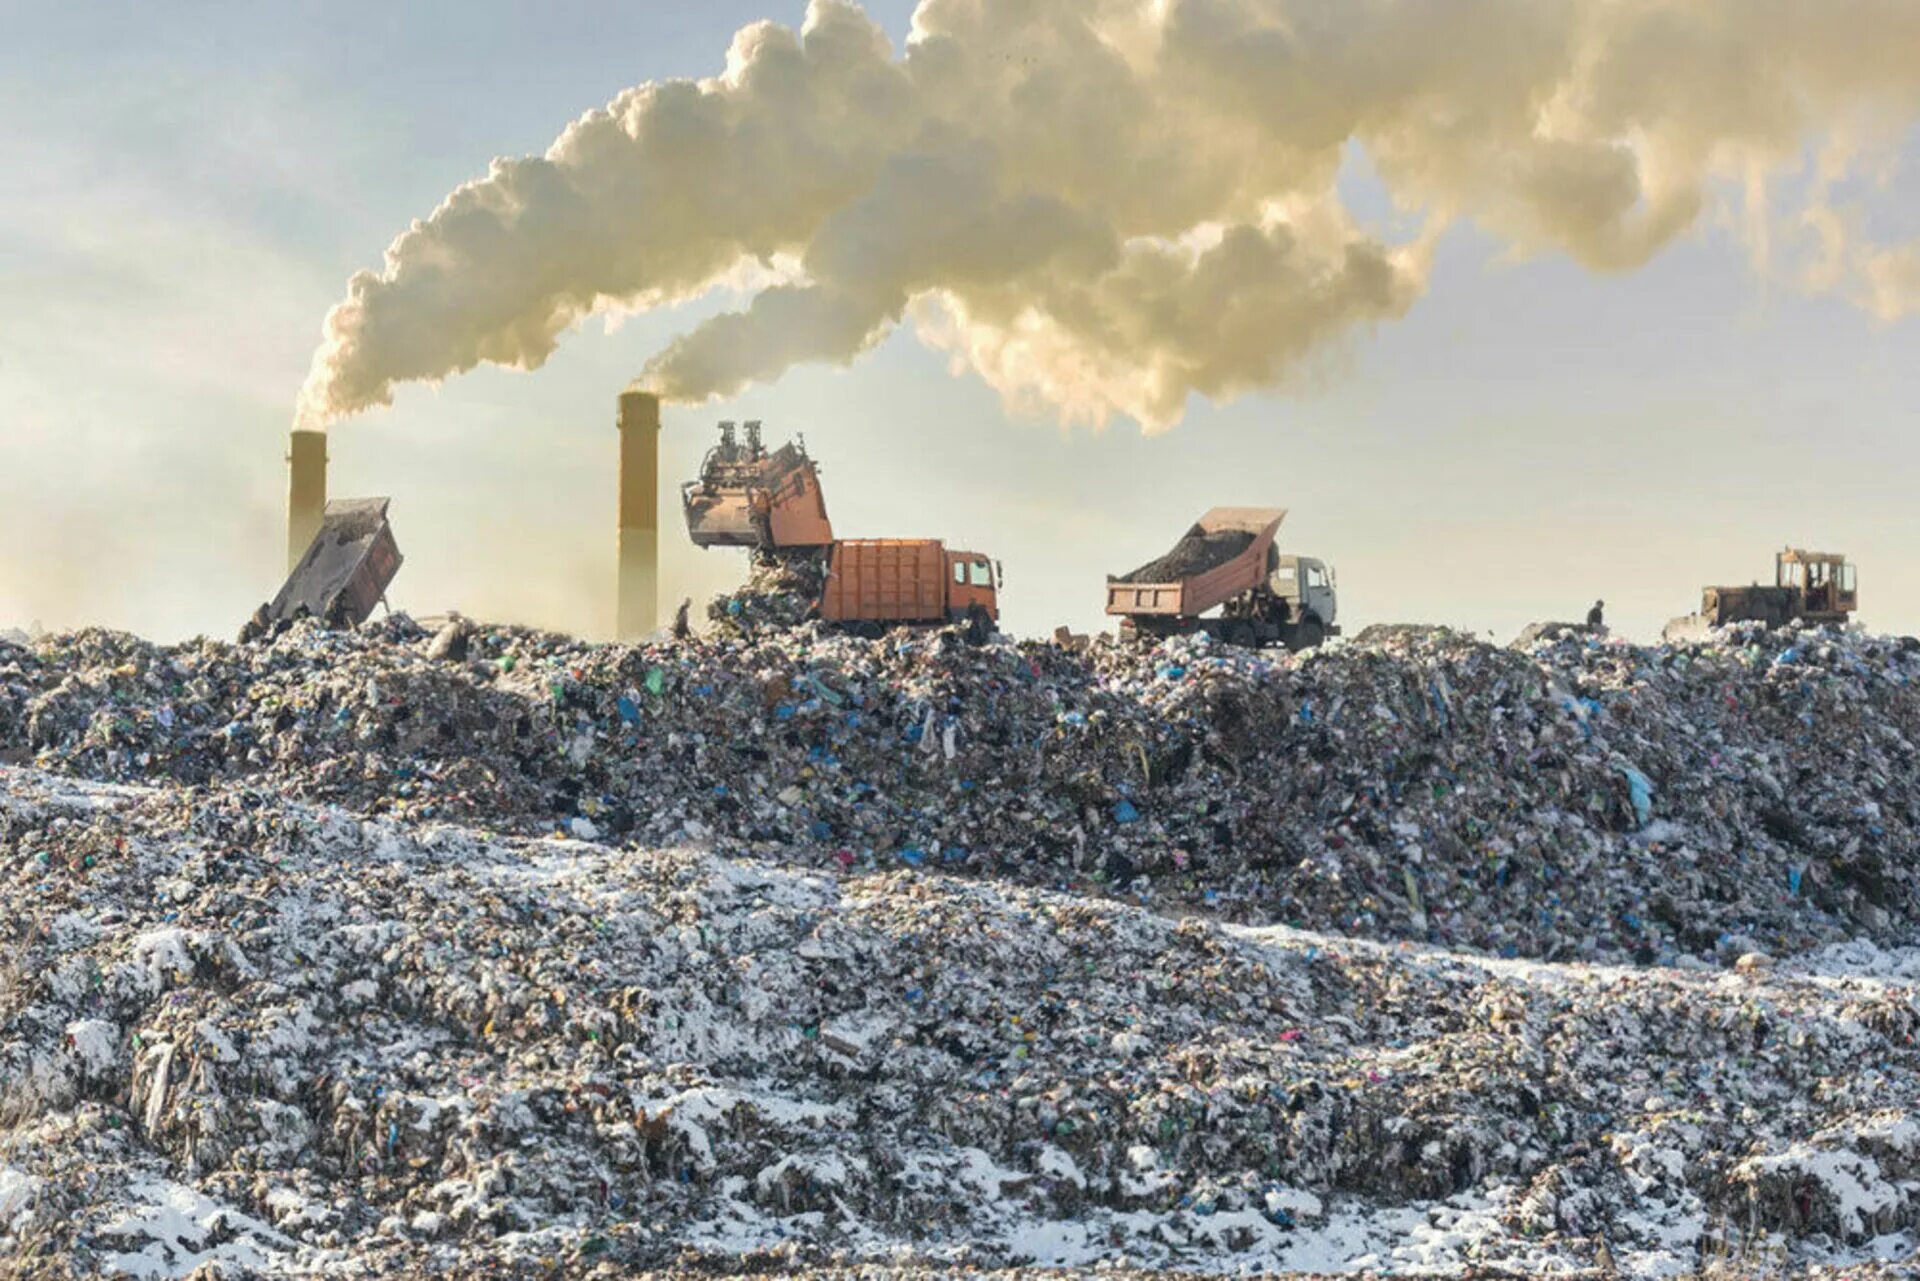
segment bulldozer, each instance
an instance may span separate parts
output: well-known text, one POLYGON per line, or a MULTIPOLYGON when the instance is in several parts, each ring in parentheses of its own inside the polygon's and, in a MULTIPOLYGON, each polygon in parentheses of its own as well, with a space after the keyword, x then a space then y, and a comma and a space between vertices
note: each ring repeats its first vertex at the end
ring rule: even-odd
POLYGON ((682 485, 683 508, 691 541, 698 547, 748 547, 763 564, 792 553, 823 552, 835 542, 816 468, 801 438, 770 452, 762 444, 760 421, 747 421, 742 441, 732 421, 720 423, 720 441, 705 454, 698 478, 682 485))
POLYGON ((1701 639, 1711 628, 1737 622, 1759 622, 1770 628, 1797 622, 1821 624, 1845 624, 1857 607, 1857 571, 1844 555, 1788 547, 1776 554, 1776 573, 1773 585, 1710 586, 1703 589, 1700 612, 1671 620, 1663 631, 1663 639, 1672 644, 1701 639))

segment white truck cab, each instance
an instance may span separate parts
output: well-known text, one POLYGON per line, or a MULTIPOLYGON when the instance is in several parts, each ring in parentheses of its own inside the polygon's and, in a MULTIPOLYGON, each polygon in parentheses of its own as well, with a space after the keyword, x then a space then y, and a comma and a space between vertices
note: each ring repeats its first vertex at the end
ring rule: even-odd
POLYGON ((1282 554, 1275 550, 1268 580, 1274 595, 1288 602, 1290 618, 1298 622, 1316 619, 1327 634, 1337 634, 1337 586, 1333 568, 1317 558, 1282 554))

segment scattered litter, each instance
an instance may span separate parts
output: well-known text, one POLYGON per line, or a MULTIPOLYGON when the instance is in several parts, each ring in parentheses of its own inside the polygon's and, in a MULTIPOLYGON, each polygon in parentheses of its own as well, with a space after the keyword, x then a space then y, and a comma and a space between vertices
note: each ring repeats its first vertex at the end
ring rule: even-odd
POLYGON ((617 647, 474 623, 461 657, 401 615, 346 633, 301 622, 258 644, 155 646, 98 630, 0 648, 0 885, 11 931, 0 1001, 0 1250, 56 1252, 74 1271, 464 1273, 732 1264, 1116 1265, 1150 1269, 1679 1273, 1814 1264, 1855 1274, 1913 1252, 1920 1216, 1914 924, 1920 657, 1908 643, 1837 632, 1725 630, 1694 646, 1646 649, 1570 634, 1504 650, 1444 631, 1391 628, 1305 656, 1186 639, 1147 650, 1000 641, 969 648, 950 632, 834 637, 810 625, 617 647))

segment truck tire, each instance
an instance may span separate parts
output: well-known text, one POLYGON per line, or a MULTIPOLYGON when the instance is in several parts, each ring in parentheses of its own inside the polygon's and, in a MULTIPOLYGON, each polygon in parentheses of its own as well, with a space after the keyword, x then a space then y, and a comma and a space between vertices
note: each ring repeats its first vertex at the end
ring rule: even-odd
POLYGON ((968 644, 975 646, 983 645, 994 634, 995 628, 994 620, 984 608, 978 605, 971 605, 967 611, 964 636, 968 644))
POLYGON ((1223 620, 1218 630, 1218 636, 1225 643, 1244 648, 1256 648, 1260 642, 1257 625, 1253 619, 1234 618, 1223 620))
POLYGON ((1320 646, 1325 641, 1325 629, 1319 620, 1309 617, 1291 629, 1287 640, 1288 648, 1294 652, 1303 652, 1320 646))

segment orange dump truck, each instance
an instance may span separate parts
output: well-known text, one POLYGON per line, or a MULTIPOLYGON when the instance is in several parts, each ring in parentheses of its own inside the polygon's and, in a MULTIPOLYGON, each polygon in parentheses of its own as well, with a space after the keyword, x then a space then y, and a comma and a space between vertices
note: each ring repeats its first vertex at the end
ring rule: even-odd
POLYGON ((795 550, 827 548, 834 540, 815 464, 800 441, 769 452, 762 443, 760 421, 747 421, 744 444, 736 435, 734 422, 720 423, 720 442, 704 457, 699 478, 682 486, 683 508, 691 540, 699 547, 736 546, 753 548, 762 559, 795 550))
POLYGON ((947 548, 940 540, 835 539, 816 467, 800 441, 769 451, 762 441, 760 422, 750 421, 741 440, 731 422, 720 423, 720 443, 707 453, 698 478, 682 486, 683 508, 691 541, 698 547, 747 547, 759 563, 801 571, 789 580, 810 592, 815 581, 823 584, 813 612, 820 618, 860 634, 878 636, 891 627, 964 625, 971 640, 984 640, 997 626, 998 565, 981 554, 947 548))
POLYGON ((996 567, 984 555, 948 548, 939 540, 856 539, 835 541, 831 546, 826 581, 818 605, 819 617, 862 634, 877 635, 894 626, 964 624, 971 640, 982 640, 993 631, 998 619, 996 567))
POLYGON ((1167 553, 1128 573, 1107 578, 1107 614, 1120 616, 1122 635, 1168 636, 1202 631, 1230 643, 1251 646, 1279 643, 1296 650, 1313 648, 1340 631, 1336 623, 1337 603, 1333 569, 1318 559, 1280 553, 1274 538, 1287 513, 1280 508, 1219 507, 1207 511, 1167 553))

